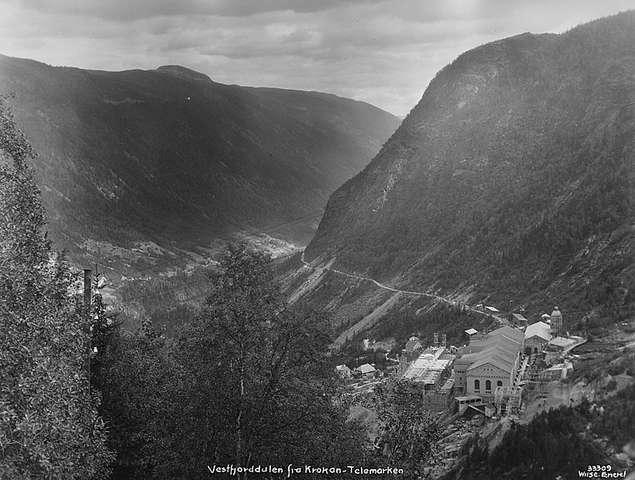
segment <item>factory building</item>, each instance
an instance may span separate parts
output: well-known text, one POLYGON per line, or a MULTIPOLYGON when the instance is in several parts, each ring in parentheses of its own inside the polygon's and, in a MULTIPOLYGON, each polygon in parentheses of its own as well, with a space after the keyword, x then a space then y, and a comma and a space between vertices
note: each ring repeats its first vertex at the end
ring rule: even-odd
POLYGON ((412 382, 420 387, 427 407, 430 411, 437 412, 444 410, 448 407, 452 400, 454 383, 450 377, 455 356, 446 352, 445 346, 438 346, 436 347, 430 347, 423 351, 419 356, 404 372, 403 378, 412 382))
POLYGON ((520 357, 524 344, 524 333, 520 330, 507 325, 486 334, 472 337, 469 345, 459 350, 461 356, 454 362, 455 393, 462 395, 479 395, 486 401, 493 401, 496 388, 509 389, 515 385, 520 367, 520 357))
POLYGON ((525 352, 528 354, 535 354, 543 352, 546 347, 552 338, 550 325, 542 321, 538 321, 528 326, 525 331, 525 342, 524 340, 525 352))

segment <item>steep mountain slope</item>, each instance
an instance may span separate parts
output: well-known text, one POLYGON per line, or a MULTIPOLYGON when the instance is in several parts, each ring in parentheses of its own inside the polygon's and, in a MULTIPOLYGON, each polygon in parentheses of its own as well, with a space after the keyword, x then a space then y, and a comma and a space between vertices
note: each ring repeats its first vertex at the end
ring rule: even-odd
POLYGON ((0 56, 0 93, 12 93, 17 120, 40 155, 35 164, 49 216, 51 234, 59 246, 69 248, 75 256, 100 254, 104 258, 119 257, 124 265, 136 261, 134 253, 145 252, 149 264, 136 264, 139 269, 149 268, 163 257, 168 259, 199 246, 209 246, 213 239, 237 232, 259 232, 275 226, 277 236, 303 244, 313 232, 315 220, 331 192, 366 165, 397 126, 396 117, 367 104, 320 93, 244 87, 215 83, 208 76, 177 66, 165 66, 152 71, 103 72, 51 66, 33 61, 0 56))
POLYGON ((315 265, 332 261, 335 268, 364 274, 408 290, 431 291, 468 301, 486 298, 504 308, 525 304, 537 310, 557 302, 579 311, 609 302, 627 303, 632 300, 632 188, 635 139, 635 13, 631 11, 583 25, 563 34, 521 35, 484 45, 468 52, 438 73, 417 105, 371 163, 332 195, 317 233, 304 254, 315 265))

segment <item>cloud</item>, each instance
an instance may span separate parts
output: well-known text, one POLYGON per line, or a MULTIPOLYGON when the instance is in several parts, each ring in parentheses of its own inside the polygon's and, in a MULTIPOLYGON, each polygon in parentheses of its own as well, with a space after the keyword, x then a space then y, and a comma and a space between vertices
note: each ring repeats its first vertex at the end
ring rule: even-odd
POLYGON ((175 16, 196 14, 201 15, 211 15, 235 17, 241 17, 276 11, 309 12, 316 12, 354 3, 358 4, 378 3, 383 0, 229 0, 137 0, 133 3, 127 0, 23 0, 18 3, 25 9, 49 13, 89 16, 126 21, 161 16, 175 16))
POLYGON ((558 2, 543 0, 448 0, 440 1, 402 0, 261 0, 247 1, 225 0, 124 0, 0 0, 0 40, 4 54, 31 58, 53 64, 112 70, 135 68, 153 68, 165 64, 180 64, 203 72, 218 82, 324 91, 366 101, 399 115, 404 115, 413 107, 436 72, 466 50, 495 39, 524 32, 561 32, 579 23, 629 8, 627 0, 562 0, 558 2))

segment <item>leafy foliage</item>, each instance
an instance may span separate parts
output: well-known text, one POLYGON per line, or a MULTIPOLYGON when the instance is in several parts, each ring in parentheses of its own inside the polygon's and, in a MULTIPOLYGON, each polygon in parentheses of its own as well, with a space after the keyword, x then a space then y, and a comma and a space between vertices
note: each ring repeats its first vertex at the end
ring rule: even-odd
POLYGON ((591 418, 593 432, 601 436, 607 437, 614 446, 620 449, 627 443, 633 439, 633 432, 635 432, 635 384, 620 391, 602 402, 603 410, 603 414, 596 411, 587 413, 591 418))
POLYGON ((96 410, 99 399, 95 392, 91 392, 88 371, 90 343, 89 323, 71 299, 68 292, 72 278, 62 256, 52 253, 44 232, 45 216, 29 165, 32 152, 24 136, 17 129, 3 102, 0 106, 0 226, 0 477, 15 479, 78 479, 107 477, 111 454, 105 446, 106 430, 96 410))
POLYGON ((403 468, 407 478, 421 478, 424 466, 436 453, 436 444, 440 436, 440 428, 428 411, 421 390, 411 382, 399 380, 394 382, 378 385, 375 390, 375 401, 380 427, 378 443, 385 464, 403 468))
POLYGON ((469 454, 461 474, 456 477, 468 480, 496 478, 505 479, 531 479, 556 478, 559 474, 566 478, 577 477, 578 469, 594 464, 605 464, 606 460, 603 455, 591 442, 588 438, 584 438, 580 432, 584 431, 587 422, 585 415, 586 405, 579 409, 566 407, 541 413, 526 425, 514 423, 506 433, 497 447, 488 455, 486 446, 476 441, 469 446, 469 454))
POLYGON ((357 462, 365 456, 364 436, 360 426, 346 420, 346 410, 339 400, 339 384, 335 379, 326 351, 330 340, 324 320, 314 313, 288 311, 273 279, 270 261, 265 257, 242 246, 230 246, 210 282, 211 289, 205 306, 192 322, 182 328, 175 340, 166 339, 149 324, 135 333, 118 332, 112 336, 97 378, 104 395, 102 411, 111 428, 111 447, 119 453, 114 472, 121 478, 207 478, 207 464, 308 464, 339 465, 343 462, 357 462))

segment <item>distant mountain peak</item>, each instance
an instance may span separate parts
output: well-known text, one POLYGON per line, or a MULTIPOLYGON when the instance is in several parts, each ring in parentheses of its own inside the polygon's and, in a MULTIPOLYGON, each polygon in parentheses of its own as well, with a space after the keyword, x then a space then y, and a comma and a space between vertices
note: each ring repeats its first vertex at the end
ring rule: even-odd
POLYGON ((195 80, 209 82, 213 82, 213 80, 207 75, 185 67, 178 65, 165 65, 157 68, 156 71, 163 73, 170 74, 177 77, 190 80, 195 80))

